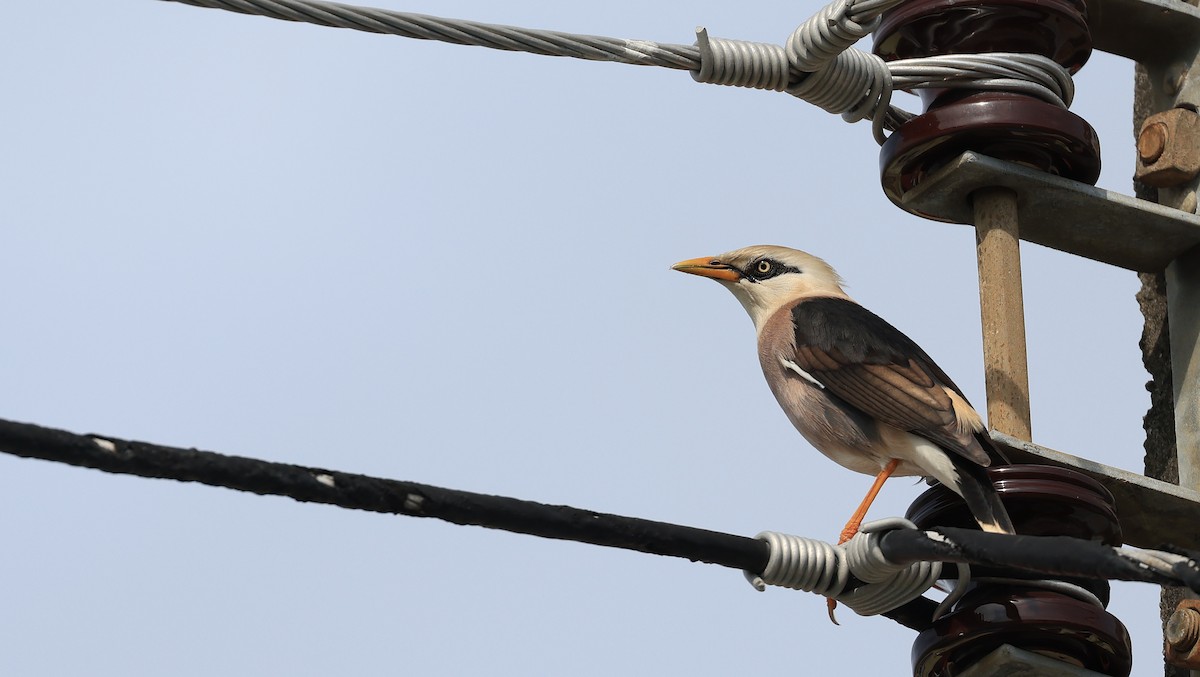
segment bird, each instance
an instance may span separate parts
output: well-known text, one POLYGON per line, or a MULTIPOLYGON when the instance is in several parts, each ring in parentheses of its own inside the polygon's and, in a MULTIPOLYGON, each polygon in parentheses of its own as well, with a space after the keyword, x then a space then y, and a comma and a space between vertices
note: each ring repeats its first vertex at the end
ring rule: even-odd
POLYGON ((839 545, 855 535, 884 482, 891 476, 920 476, 935 479, 963 498, 982 531, 1014 534, 1013 524, 984 468, 1008 462, 987 434, 982 418, 946 373, 908 336, 852 299, 843 288, 843 280, 827 262, 806 252, 781 246, 761 245, 737 249, 717 256, 691 259, 676 263, 671 269, 712 279, 729 289, 749 314, 757 331, 759 360, 769 388, 793 425, 812 446, 844 468, 877 477, 872 487, 840 535, 839 545))

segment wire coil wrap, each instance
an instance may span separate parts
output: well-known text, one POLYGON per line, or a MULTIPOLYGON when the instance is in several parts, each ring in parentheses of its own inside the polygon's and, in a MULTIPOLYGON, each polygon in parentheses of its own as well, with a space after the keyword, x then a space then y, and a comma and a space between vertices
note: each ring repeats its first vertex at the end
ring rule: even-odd
POLYGON ((921 595, 936 582, 941 573, 941 562, 921 562, 910 565, 898 565, 886 560, 878 543, 886 531, 902 528, 917 529, 916 525, 907 520, 892 518, 865 524, 857 535, 846 544, 846 558, 852 574, 868 584, 838 596, 838 600, 861 615, 876 615, 900 606, 921 595))
POLYGON ((815 72, 823 69, 839 55, 845 52, 859 40, 872 32, 879 25, 884 6, 874 13, 859 13, 857 21, 851 17, 850 11, 854 4, 853 0, 835 0, 799 26, 788 39, 786 49, 793 70, 798 74, 815 72), (858 23, 865 18, 865 23, 858 23))
POLYGON ((828 112, 839 114, 849 123, 871 118, 874 138, 881 144, 887 139, 884 133, 893 89, 889 67, 879 57, 853 48, 853 44, 870 33, 879 25, 883 13, 901 0, 868 0, 862 3, 851 0, 835 0, 798 27, 787 40, 786 49, 793 78, 788 93, 820 107, 828 112))
POLYGON ((822 541, 774 532, 762 532, 755 537, 770 544, 769 562, 761 575, 745 571, 747 579, 761 592, 769 585, 811 592, 836 599, 861 615, 875 615, 899 607, 924 593, 938 578, 941 572, 941 562, 919 562, 909 565, 898 565, 886 560, 880 549, 879 542, 885 532, 898 528, 917 529, 907 520, 894 518, 865 524, 860 532, 844 546, 835 546, 822 541), (866 584, 844 591, 851 575, 866 584))
POLYGON ((789 62, 783 48, 775 44, 722 39, 709 37, 706 29, 698 27, 696 44, 700 51, 701 69, 691 71, 692 77, 698 82, 779 91, 783 91, 788 87, 789 73, 789 62))
POLYGON ((943 55, 886 62, 874 54, 853 48, 853 44, 878 27, 883 12, 898 4, 900 0, 835 0, 795 29, 783 48, 771 44, 709 38, 704 28, 696 31, 701 66, 691 74, 699 82, 784 91, 851 122, 871 119, 874 138, 880 145, 886 141, 885 129, 892 131, 915 115, 890 104, 894 89, 951 88, 1014 92, 1033 96, 1064 108, 1070 105, 1074 92, 1069 72, 1053 60, 1036 54, 1003 53, 943 55))
POLYGON ((746 573, 747 578, 756 589, 764 592, 766 584, 810 592, 834 597, 844 589, 850 573, 843 549, 822 541, 776 532, 761 532, 755 538, 767 542, 770 547, 770 558, 762 574, 746 573))
POLYGON ((891 86, 891 75, 887 65, 880 58, 857 49, 850 49, 837 55, 827 68, 814 72, 807 73, 797 82, 788 88, 787 92, 832 113, 841 114, 849 123, 875 116, 878 109, 885 108, 890 96, 891 86))

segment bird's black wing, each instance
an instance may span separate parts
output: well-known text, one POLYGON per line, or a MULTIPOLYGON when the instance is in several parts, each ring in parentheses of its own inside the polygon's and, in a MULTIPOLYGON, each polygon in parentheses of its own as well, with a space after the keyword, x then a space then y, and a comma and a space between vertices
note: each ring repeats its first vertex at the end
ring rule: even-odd
POLYGON ((971 428, 960 423, 949 390, 966 402, 958 387, 916 343, 886 321, 854 302, 837 298, 816 298, 802 301, 791 309, 796 341, 795 363, 831 393, 875 419, 925 438, 982 466, 988 466, 991 460, 971 428))

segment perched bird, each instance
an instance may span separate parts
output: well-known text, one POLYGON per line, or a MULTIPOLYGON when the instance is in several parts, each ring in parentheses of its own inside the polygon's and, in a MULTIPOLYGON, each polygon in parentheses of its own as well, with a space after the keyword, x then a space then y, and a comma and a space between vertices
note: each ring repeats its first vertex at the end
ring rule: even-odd
POLYGON ((874 485, 842 533, 842 543, 856 533, 877 493, 889 476, 924 476, 936 479, 961 496, 984 531, 1014 534, 1013 525, 984 469, 995 462, 1006 462, 988 437, 980 417, 953 382, 920 347, 896 328, 851 299, 842 288, 840 276, 824 261, 804 252, 779 246, 751 246, 717 256, 681 261, 672 269, 714 279, 730 290, 748 312, 757 329, 759 358, 766 380, 784 412, 809 443, 835 462, 851 470, 877 476, 874 485))

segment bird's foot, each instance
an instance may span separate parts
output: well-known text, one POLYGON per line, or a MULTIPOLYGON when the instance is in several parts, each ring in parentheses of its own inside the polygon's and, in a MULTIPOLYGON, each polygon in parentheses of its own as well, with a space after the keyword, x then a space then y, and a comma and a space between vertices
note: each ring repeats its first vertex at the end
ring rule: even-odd
POLYGON ((831 622, 835 625, 840 625, 837 620, 835 616, 835 610, 837 607, 837 601, 832 598, 827 598, 827 606, 829 618, 831 622))
MULTIPOLYGON (((848 541, 856 535, 860 529, 863 519, 862 517, 855 517, 848 523, 842 531, 837 544, 841 545, 848 541)), ((835 610, 837 607, 837 601, 832 598, 827 598, 827 604, 828 614, 831 622, 836 625, 840 625, 835 616, 835 610)))

